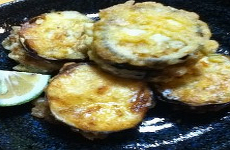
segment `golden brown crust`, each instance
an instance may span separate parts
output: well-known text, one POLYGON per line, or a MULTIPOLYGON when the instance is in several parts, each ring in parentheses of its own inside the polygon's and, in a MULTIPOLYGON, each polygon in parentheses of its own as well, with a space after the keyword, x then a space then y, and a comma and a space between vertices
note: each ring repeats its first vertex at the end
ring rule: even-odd
POLYGON ((46 95, 50 105, 51 111, 55 117, 65 123, 81 130, 103 132, 112 132, 126 129, 134 127, 142 120, 151 103, 152 93, 144 82, 127 79, 117 78, 102 71, 95 66, 86 64, 76 65, 74 68, 72 63, 71 66, 68 70, 64 69, 62 73, 53 78, 46 91, 46 95))
POLYGON ((157 83, 156 89, 161 93, 165 100, 171 102, 175 101, 180 102, 187 104, 191 106, 200 106, 214 104, 224 104, 230 102, 230 83, 229 85, 230 79, 230 64, 229 57, 218 54, 212 54, 207 57, 202 58, 195 66, 190 69, 189 73, 181 77, 179 77, 170 82, 166 83, 157 83))
POLYGON ((195 54, 189 57, 188 61, 184 63, 177 64, 168 66, 162 69, 153 69, 149 70, 148 68, 139 67, 125 64, 121 66, 123 67, 117 67, 122 65, 114 63, 110 61, 104 59, 99 56, 94 52, 96 51, 89 51, 88 53, 90 60, 92 60, 96 63, 97 63, 99 67, 108 72, 120 77, 136 79, 145 79, 146 81, 155 82, 168 82, 187 73, 189 69, 195 65, 201 58, 209 54, 210 54, 214 53, 217 49, 219 45, 216 41, 212 40, 208 40, 205 44, 203 49, 195 54))
POLYGON ((13 68, 14 70, 31 72, 42 73, 46 73, 56 71, 63 65, 61 62, 52 62, 45 60, 37 59, 33 57, 32 57, 26 53, 23 47, 19 41, 19 37, 18 33, 21 29, 21 27, 19 26, 16 26, 12 27, 11 33, 2 43, 3 47, 8 50, 10 50, 9 57, 19 63, 21 63, 13 68))
POLYGON ((32 55, 36 56, 50 60, 71 59, 78 59, 83 60, 88 57, 86 54, 88 49, 88 45, 92 43, 92 31, 93 21, 84 15, 79 13, 75 11, 64 11, 60 12, 54 12, 43 14, 37 17, 32 19, 28 22, 23 24, 20 33, 20 39, 26 50, 32 55))
POLYGON ((184 62, 188 59, 181 59, 195 54, 202 49, 211 36, 211 33, 206 23, 199 20, 199 16, 195 13, 164 6, 161 4, 153 2, 135 3, 134 5, 134 1, 128 1, 128 2, 110 7, 100 11, 99 15, 101 19, 95 23, 94 30, 94 39, 92 48, 101 58, 117 63, 128 63, 135 66, 146 66, 150 68, 164 67, 166 66, 184 62))

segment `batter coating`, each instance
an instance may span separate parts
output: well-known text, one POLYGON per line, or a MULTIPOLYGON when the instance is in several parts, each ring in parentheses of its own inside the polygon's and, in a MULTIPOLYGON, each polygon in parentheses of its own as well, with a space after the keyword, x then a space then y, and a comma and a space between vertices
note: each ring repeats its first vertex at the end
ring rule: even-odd
POLYGON ((125 78, 140 79, 145 79, 146 81, 155 82, 167 82, 172 80, 177 77, 181 76, 187 73, 191 67, 193 67, 197 62, 200 59, 208 54, 213 54, 217 49, 219 45, 216 41, 212 40, 208 40, 203 49, 196 54, 190 57, 189 60, 184 63, 175 64, 175 65, 166 66, 165 68, 161 69, 150 69, 146 67, 139 67, 126 64, 112 63, 112 62, 102 58, 95 53, 97 52, 89 50, 88 54, 90 59, 97 63, 99 67, 108 72, 117 76, 125 78))
POLYGON ((87 58, 87 53, 88 47, 92 41, 92 35, 93 21, 86 16, 75 11, 64 11, 60 12, 54 12, 43 14, 32 19, 28 22, 22 25, 22 29, 20 31, 20 40, 23 45, 29 54, 36 56, 50 60, 74 59, 78 59, 82 60, 87 58))
POLYGON ((212 54, 208 56, 201 59, 194 67, 190 69, 190 72, 185 75, 181 77, 176 78, 168 83, 159 83, 155 86, 156 90, 160 93, 165 101, 170 102, 180 102, 192 106, 200 106, 214 104, 224 104, 230 102, 230 63, 229 56, 225 56, 218 54, 212 54))
POLYGON ((145 83, 138 81, 128 79, 118 78, 104 72, 97 68, 96 66, 87 64, 68 64, 62 69, 61 73, 52 79, 46 91, 46 96, 48 100, 52 114, 59 120, 78 129, 86 131, 99 132, 113 132, 134 127, 141 122, 148 108, 151 104, 152 97, 152 93, 145 83))
POLYGON ((153 2, 134 3, 134 1, 128 1, 128 2, 110 7, 100 11, 99 15, 100 19, 99 21, 95 23, 94 30, 94 40, 91 48, 102 58, 115 63, 127 63, 134 66, 143 66, 156 69, 157 68, 164 68, 165 66, 172 65, 184 62, 203 48, 205 44, 211 36, 210 31, 206 23, 202 22, 197 14, 192 12, 188 12, 184 10, 180 10, 157 3, 153 2))
POLYGON ((35 58, 26 53, 23 46, 21 44, 19 40, 19 32, 21 29, 21 27, 19 26, 13 26, 10 34, 2 43, 3 47, 8 50, 10 50, 10 53, 8 54, 9 58, 13 59, 14 60, 19 63, 19 64, 13 67, 14 70, 21 71, 39 73, 50 73, 59 70, 63 64, 64 63, 58 62, 54 62, 56 63, 47 60, 35 58))

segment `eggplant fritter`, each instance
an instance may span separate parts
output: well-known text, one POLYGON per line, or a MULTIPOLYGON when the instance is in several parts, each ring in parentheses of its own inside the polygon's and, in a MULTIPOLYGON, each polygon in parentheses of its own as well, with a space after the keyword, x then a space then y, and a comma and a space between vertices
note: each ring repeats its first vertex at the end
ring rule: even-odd
POLYGON ((196 54, 190 57, 189 61, 187 61, 184 63, 177 64, 168 66, 162 69, 151 69, 140 67, 136 67, 125 64, 123 64, 113 63, 109 61, 102 58, 95 53, 95 51, 89 51, 88 54, 91 60, 92 60, 98 64, 102 69, 117 76, 123 77, 125 78, 140 79, 144 79, 151 82, 167 82, 172 80, 177 77, 181 76, 187 73, 190 68, 201 58, 208 54, 213 53, 216 51, 219 45, 216 41, 212 40, 208 40, 203 49, 196 54))
POLYGON ((30 21, 23 24, 19 34, 20 34, 20 40, 23 45, 29 54, 49 60, 64 60, 68 59, 83 60, 87 58, 87 53, 88 47, 92 41, 92 35, 93 21, 86 16, 76 11, 62 11, 56 12, 46 13, 31 19, 30 21))
POLYGON ((119 78, 106 73, 97 68, 96 66, 88 64, 77 64, 73 63, 65 66, 62 70, 60 74, 53 78, 46 90, 46 96, 48 100, 52 114, 59 120, 67 124, 83 131, 102 132, 112 132, 126 129, 134 127, 141 122, 149 106, 151 105, 152 95, 151 91, 144 82, 134 80, 119 78))
POLYGON ((212 54, 203 58, 192 68, 190 70, 186 75, 176 78, 171 81, 167 83, 158 83, 154 85, 156 89, 161 95, 162 99, 168 102, 177 103, 181 103, 186 104, 192 106, 200 106, 216 104, 222 104, 229 103, 230 101, 230 60, 229 56, 224 56, 220 54, 212 54))
POLYGON ((156 69, 163 68, 166 66, 185 62, 195 55, 198 51, 202 50, 205 44, 212 36, 207 24, 200 20, 198 15, 195 13, 177 9, 153 2, 134 3, 134 1, 128 1, 128 2, 101 10, 99 14, 100 20, 94 24, 94 40, 92 46, 92 50, 103 59, 116 63, 126 63, 135 66, 142 66, 156 69))
POLYGON ((52 62, 35 58, 26 53, 26 52, 21 44, 19 40, 19 36, 18 32, 22 29, 21 28, 20 26, 13 26, 10 34, 2 43, 3 47, 8 50, 10 50, 9 57, 17 62, 19 62, 19 65, 16 66, 12 69, 19 71, 31 72, 40 73, 48 73, 59 70, 63 64, 59 62, 52 62))

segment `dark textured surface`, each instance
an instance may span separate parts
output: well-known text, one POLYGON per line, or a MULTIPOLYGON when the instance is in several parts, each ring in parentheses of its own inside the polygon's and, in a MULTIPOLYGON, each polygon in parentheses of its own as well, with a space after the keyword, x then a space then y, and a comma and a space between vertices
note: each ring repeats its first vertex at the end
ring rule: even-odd
MULTIPOLYGON (((217 113, 207 114, 191 114, 169 109, 169 105, 158 103, 155 109, 149 111, 143 123, 134 129, 111 134, 107 139, 92 141, 85 139, 80 135, 72 132, 66 127, 57 125, 50 124, 42 120, 34 118, 30 115, 31 106, 30 104, 14 107, 0 108, 0 149, 7 150, 25 150, 29 149, 36 150, 76 150, 81 149, 85 150, 104 149, 102 150, 111 149, 117 150, 122 149, 168 149, 172 150, 177 149, 229 149, 230 145, 230 111, 226 110, 217 113)), ((8 3, 0 6, 0 27, 9 31, 10 26, 19 24, 30 18, 45 12, 53 10, 76 10, 85 13, 96 13, 100 9, 125 1, 119 0, 31 0, 22 0, 15 3, 8 3)), ((217 40, 220 44, 219 52, 229 54, 230 46, 230 2, 227 0, 211 0, 207 1, 195 0, 157 0, 157 1, 174 7, 196 12, 201 15, 201 19, 208 23, 213 33, 213 38, 217 40)), ((10 70, 14 63, 7 58, 7 52, 0 45, 0 69, 10 70)), ((7 32, 0 34, 0 42, 9 34, 7 32)))

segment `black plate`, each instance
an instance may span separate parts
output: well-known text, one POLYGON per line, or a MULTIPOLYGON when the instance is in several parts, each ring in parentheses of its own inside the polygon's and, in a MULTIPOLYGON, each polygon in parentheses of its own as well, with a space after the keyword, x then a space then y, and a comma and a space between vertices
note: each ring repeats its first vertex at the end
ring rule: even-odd
MULTIPOLYGON (((191 114, 178 111, 172 111, 167 104, 158 103, 155 109, 150 110, 142 124, 135 128, 129 130, 111 134, 107 139, 101 140, 90 141, 84 138, 79 134, 74 133, 66 127, 50 124, 41 119, 33 118, 30 114, 31 104, 26 104, 21 106, 0 108, 0 149, 8 150, 25 150, 29 149, 38 150, 72 150, 85 149, 83 150, 112 149, 116 150, 123 149, 212 149, 229 149, 230 145, 230 112, 227 110, 221 112, 209 114, 191 114)), ((86 14, 97 13, 98 10, 115 4, 124 2, 124 0, 20 0, 13 3, 8 3, 0 6, 0 31, 6 30, 0 34, 0 42, 7 36, 12 25, 18 25, 28 19, 37 15, 54 10, 76 10, 86 14)), ((201 15, 201 19, 208 23, 213 33, 213 38, 220 42, 219 52, 229 54, 230 48, 230 4, 228 0, 211 0, 207 1, 195 0, 156 0, 158 2, 178 8, 196 12, 201 15)), ((7 52, 0 45, 0 69, 10 70, 15 63, 7 58, 7 52)))

